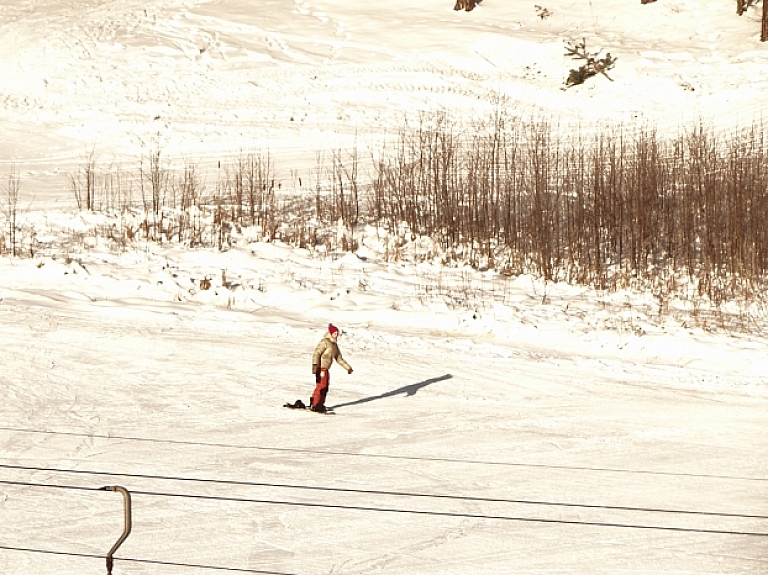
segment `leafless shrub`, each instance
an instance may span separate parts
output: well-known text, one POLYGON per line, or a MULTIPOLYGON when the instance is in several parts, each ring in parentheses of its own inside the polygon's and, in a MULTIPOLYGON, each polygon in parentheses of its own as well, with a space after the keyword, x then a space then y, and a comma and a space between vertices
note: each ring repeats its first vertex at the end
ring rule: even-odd
POLYGON ((190 245, 197 245, 201 243, 202 226, 201 217, 201 209, 204 202, 203 193, 203 184, 198 174, 197 165, 187 161, 181 172, 173 181, 171 185, 173 197, 173 206, 178 208, 175 225, 177 241, 181 243, 186 242, 190 245))
POLYGON ((513 273, 532 272, 549 281, 566 281, 590 285, 600 290, 653 289, 664 312, 671 298, 679 296, 677 276, 697 278, 701 296, 716 306, 735 298, 743 302, 756 297, 768 271, 768 230, 759 224, 768 216, 768 154, 763 126, 717 138, 713 130, 700 126, 663 141, 652 128, 628 132, 618 128, 587 136, 574 134, 564 137, 561 129, 541 122, 518 123, 502 115, 464 135, 440 117, 401 134, 396 145, 389 144, 376 160, 368 215, 393 234, 404 225, 411 237, 431 236, 446 258, 513 273))
POLYGON ((91 151, 83 160, 75 172, 68 175, 69 188, 75 200, 78 209, 90 211, 111 210, 123 211, 129 208, 132 202, 132 177, 119 166, 110 165, 106 168, 98 168, 95 151, 91 151))
POLYGON ((358 243, 355 237, 355 228, 360 223, 364 210, 364 196, 366 192, 360 178, 360 162, 358 149, 355 145, 351 151, 335 150, 330 155, 330 168, 325 163, 326 155, 319 151, 316 155, 316 166, 313 172, 314 184, 313 210, 316 222, 335 227, 338 243, 344 245, 343 250, 355 250, 358 243))
POLYGON ((232 165, 225 167, 225 178, 222 186, 225 192, 226 202, 232 209, 232 219, 240 225, 252 225, 268 228, 274 228, 275 188, 275 176, 273 163, 270 154, 252 153, 241 153, 234 161, 232 165))
MULTIPOLYGON (((19 254, 18 225, 19 207, 21 183, 17 168, 13 166, 8 177, 7 183, 4 188, 4 195, 1 209, 4 216, 5 216, 8 233, 8 245, 4 248, 9 250, 13 257, 17 257, 19 254)), ((5 244, 5 238, 2 243, 5 244)))
POLYGON ((102 175, 101 180, 103 192, 104 206, 107 210, 111 210, 124 211, 132 206, 132 184, 130 175, 119 166, 110 166, 108 170, 102 175))
POLYGON ((139 179, 142 198, 145 211, 150 212, 155 216, 159 216, 165 203, 170 183, 170 172, 166 163, 162 158, 162 153, 160 149, 154 149, 143 155, 140 164, 140 175, 139 179))
MULTIPOLYGON (((407 124, 372 157, 370 182, 363 177, 358 151, 336 150, 328 156, 318 153, 310 193, 276 194, 275 168, 269 154, 242 154, 221 170, 214 189, 208 189, 192 163, 175 172, 156 152, 142 159, 139 172, 144 210, 115 234, 128 241, 174 239, 193 245, 226 249, 243 229, 251 225, 262 239, 278 240, 330 254, 359 248, 359 225, 376 225, 386 257, 394 261, 404 258, 496 270, 507 276, 527 273, 548 283, 563 281, 592 287, 606 294, 624 289, 645 290, 655 296, 659 313, 668 313, 672 301, 687 301, 700 319, 713 323, 705 312, 720 313, 736 302, 741 315, 761 309, 768 277, 768 151, 764 124, 725 135, 701 124, 663 138, 652 128, 607 127, 590 134, 544 122, 513 117, 500 102, 492 116, 461 126, 446 113, 422 114, 414 125, 407 124)), ((126 173, 109 169, 118 182, 116 190, 129 189, 126 173)), ((97 171, 91 158, 80 171, 82 178, 97 171)), ((86 206, 90 187, 83 185, 81 199, 86 206)), ((126 198, 125 191, 105 195, 126 198)))
POLYGON ((96 209, 96 181, 97 177, 95 153, 93 150, 89 155, 84 158, 84 163, 80 165, 76 173, 68 176, 70 190, 74 196, 78 209, 91 211, 96 209))
POLYGON ((613 81, 607 73, 607 71, 613 68, 617 60, 608 53, 603 57, 599 58, 600 52, 589 52, 586 47, 586 39, 582 39, 582 41, 577 43, 573 41, 566 41, 566 56, 579 60, 584 61, 584 64, 577 69, 571 69, 565 83, 566 88, 582 84, 589 78, 601 74, 611 81, 613 81))

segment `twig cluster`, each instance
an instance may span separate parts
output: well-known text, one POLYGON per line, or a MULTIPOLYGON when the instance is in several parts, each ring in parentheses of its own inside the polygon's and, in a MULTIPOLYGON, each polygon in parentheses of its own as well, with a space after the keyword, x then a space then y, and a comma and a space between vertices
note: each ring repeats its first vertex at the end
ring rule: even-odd
POLYGON ((600 51, 592 53, 588 52, 586 46, 586 39, 582 39, 582 41, 577 43, 570 41, 566 42, 566 56, 579 60, 583 60, 586 62, 577 69, 571 69, 568 77, 566 80, 566 88, 584 83, 587 79, 600 74, 613 81, 607 73, 608 70, 612 69, 615 65, 617 58, 612 57, 610 53, 606 53, 604 57, 600 58, 600 51))
POLYGON ((543 7, 539 5, 535 5, 534 7, 536 11, 537 16, 542 20, 544 20, 553 15, 553 13, 545 7, 543 7))
POLYGON ((9 175, 2 200, 0 203, 0 211, 5 218, 7 229, 7 245, 5 234, 0 235, 0 253, 7 251, 15 258, 19 253, 19 240, 18 235, 19 227, 18 223, 19 215, 20 190, 21 184, 17 168, 13 167, 9 175))

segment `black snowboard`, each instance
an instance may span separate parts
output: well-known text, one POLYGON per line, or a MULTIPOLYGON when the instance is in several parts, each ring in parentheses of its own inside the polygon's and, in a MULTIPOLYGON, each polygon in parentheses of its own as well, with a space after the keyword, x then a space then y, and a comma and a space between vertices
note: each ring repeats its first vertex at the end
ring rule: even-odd
POLYGON ((290 409, 306 411, 314 413, 325 415, 335 415, 334 411, 330 409, 326 409, 325 411, 313 411, 300 400, 296 400, 293 404, 289 403, 285 403, 283 406, 290 409))

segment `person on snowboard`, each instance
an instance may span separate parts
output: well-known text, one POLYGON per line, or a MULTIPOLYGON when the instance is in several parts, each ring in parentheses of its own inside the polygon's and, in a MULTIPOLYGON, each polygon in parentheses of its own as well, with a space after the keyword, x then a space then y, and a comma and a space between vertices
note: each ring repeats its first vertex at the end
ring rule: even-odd
POLYGON ((329 370, 334 360, 350 374, 354 371, 352 368, 343 358, 338 346, 337 341, 339 334, 339 329, 332 324, 329 324, 328 331, 316 347, 312 357, 312 373, 315 374, 316 382, 316 387, 310 401, 310 410, 321 412, 326 412, 325 401, 328 391, 330 378, 329 375, 329 370))

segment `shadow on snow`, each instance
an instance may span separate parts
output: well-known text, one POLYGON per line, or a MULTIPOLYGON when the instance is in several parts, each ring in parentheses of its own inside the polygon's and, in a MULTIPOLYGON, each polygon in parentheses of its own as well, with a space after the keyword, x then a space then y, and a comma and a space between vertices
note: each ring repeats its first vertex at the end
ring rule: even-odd
POLYGON ((450 373, 444 375, 401 387, 397 389, 375 396, 368 397, 357 400, 339 404, 329 407, 329 409, 334 409, 367 403, 378 400, 403 394, 406 396, 413 396, 421 389, 434 383, 447 380, 453 377, 450 373))

